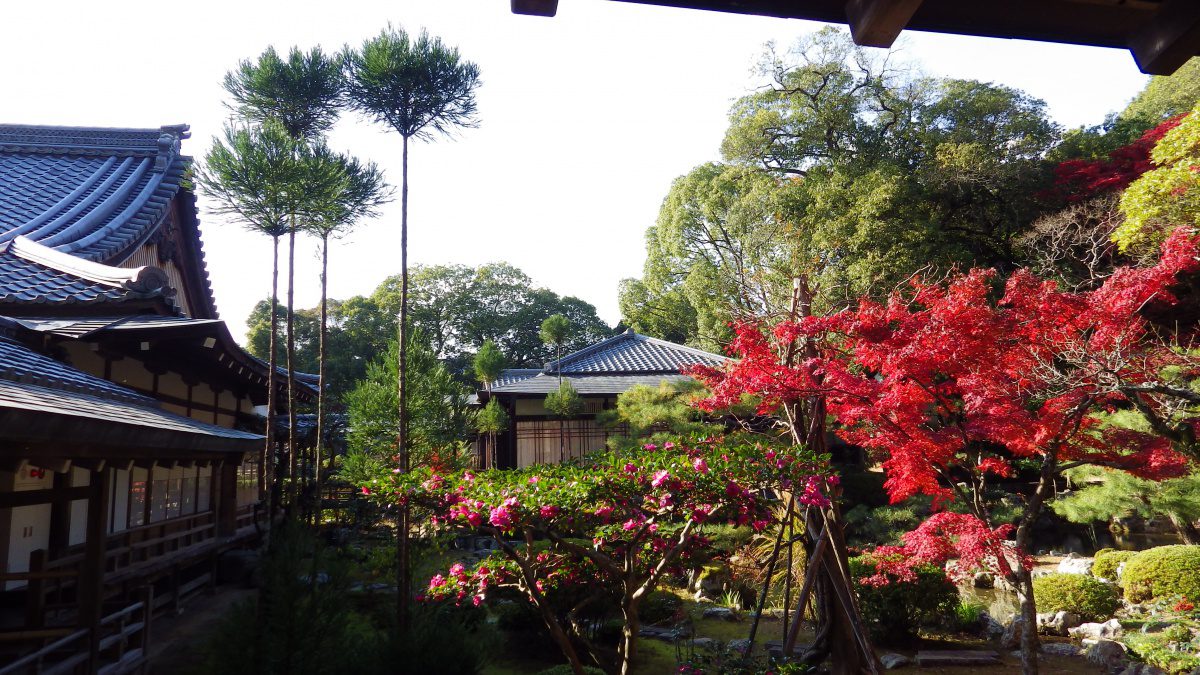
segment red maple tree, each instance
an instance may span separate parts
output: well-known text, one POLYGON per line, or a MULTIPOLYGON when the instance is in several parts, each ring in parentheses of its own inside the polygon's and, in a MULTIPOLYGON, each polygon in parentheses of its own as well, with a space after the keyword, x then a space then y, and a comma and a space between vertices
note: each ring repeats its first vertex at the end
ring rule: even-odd
POLYGON ((1069 201, 1080 201, 1106 192, 1122 190, 1144 173, 1155 167, 1149 154, 1166 133, 1180 124, 1186 114, 1173 117, 1146 131, 1136 141, 1111 151, 1107 159, 1074 159, 1061 162, 1055 168, 1055 193, 1069 201))
MULTIPOLYGON (((1147 305, 1168 306, 1175 300, 1171 290, 1182 276, 1200 270, 1197 241, 1191 230, 1180 228, 1164 243, 1160 262, 1151 268, 1118 270, 1100 288, 1089 292, 1067 292, 1022 270, 1002 284, 993 270, 971 270, 940 284, 918 279, 883 302, 863 299, 856 308, 828 316, 781 323, 769 331, 754 323, 738 323, 730 352, 741 358, 723 369, 696 367, 690 373, 709 384, 713 394, 699 404, 710 411, 727 407, 749 394, 759 398, 759 413, 768 414, 790 401, 820 395, 837 421, 841 438, 874 452, 886 474, 885 486, 893 503, 924 493, 939 503, 956 498, 966 504, 976 524, 957 522, 922 539, 952 545, 962 541, 964 533, 990 531, 992 520, 984 494, 989 477, 1014 475, 1017 462, 1037 469, 1036 489, 1028 496, 1016 529, 1016 555, 1029 550, 1032 524, 1039 517, 1061 471, 1084 464, 1113 467, 1153 480, 1184 474, 1188 461, 1163 434, 1139 432, 1109 424, 1104 413, 1133 406, 1161 424, 1180 410, 1162 411, 1163 372, 1170 367, 1192 368, 1185 351, 1175 348, 1182 333, 1194 332, 1194 326, 1168 337, 1140 314, 1147 305), (797 340, 808 341, 810 358, 789 364, 781 355, 793 352, 797 340)), ((1032 661, 1036 640, 1031 578, 1024 564, 1000 570, 1021 591, 1026 630, 1022 647, 1032 661)), ((1172 428, 1193 428, 1196 420, 1188 418, 1172 428)))

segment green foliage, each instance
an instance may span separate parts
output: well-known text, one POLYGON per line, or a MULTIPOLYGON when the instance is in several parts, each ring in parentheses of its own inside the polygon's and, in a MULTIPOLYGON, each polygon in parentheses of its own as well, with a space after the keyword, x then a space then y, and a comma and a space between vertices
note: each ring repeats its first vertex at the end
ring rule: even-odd
POLYGON ((492 399, 483 408, 478 411, 475 417, 475 425, 476 429, 483 433, 498 433, 503 431, 508 427, 509 421, 509 417, 507 413, 496 399, 492 399))
POLYGON ((640 331, 713 349, 729 341, 728 320, 741 316, 776 317, 789 310, 793 277, 804 275, 816 290, 815 311, 842 306, 865 294, 882 294, 924 266, 1011 266, 1014 240, 1045 207, 1034 197, 1052 180, 1045 156, 1057 137, 1043 102, 1008 87, 972 81, 925 78, 874 58, 854 45, 844 31, 825 28, 782 56, 769 52, 761 70, 771 84, 735 103, 722 148, 725 162, 699 166, 673 183, 654 226, 647 231, 647 256, 642 278, 622 282, 620 304, 625 321, 640 331))
POLYGON ((476 675, 483 672, 485 667, 502 646, 502 638, 485 620, 487 615, 482 609, 418 603, 413 607, 407 632, 394 631, 391 639, 380 651, 371 673, 436 673, 448 675, 476 675))
POLYGON ((1095 552, 1093 566, 1091 572, 1093 576, 1104 579, 1114 583, 1120 583, 1117 577, 1117 570, 1121 563, 1125 563, 1137 555, 1136 551, 1119 550, 1106 548, 1095 552))
POLYGON ((1142 602, 1147 600, 1180 596, 1190 598, 1200 598, 1200 546, 1175 545, 1159 547, 1140 552, 1127 562, 1122 574, 1122 584, 1125 590, 1125 597, 1132 602, 1142 602))
POLYGON ((489 387, 492 382, 498 379, 504 368, 504 356, 493 341, 486 339, 473 359, 473 369, 476 379, 482 383, 485 387, 489 387))
POLYGON ((262 582, 257 598, 235 606, 216 627, 206 645, 201 671, 207 673, 313 675, 328 673, 358 673, 369 667, 373 649, 381 637, 366 617, 354 611, 347 592, 350 581, 345 564, 317 545, 313 537, 295 524, 273 530, 270 552, 262 563, 262 582), (326 575, 324 583, 317 583, 318 573, 326 575))
POLYGON ((558 390, 547 394, 544 405, 547 411, 556 416, 566 418, 579 414, 583 409, 583 401, 569 380, 563 380, 560 384, 558 390))
POLYGON ((1170 76, 1153 76, 1147 85, 1130 103, 1120 115, 1121 119, 1136 120, 1148 129, 1165 119, 1191 111, 1200 100, 1200 59, 1193 58, 1170 76))
POLYGON ((430 36, 423 30, 414 38, 402 29, 389 26, 377 36, 364 41, 359 50, 347 49, 344 58, 347 77, 346 90, 352 105, 363 113, 391 127, 405 138, 428 139, 456 128, 474 126, 476 109, 475 92, 480 83, 478 67, 474 63, 462 60, 457 49, 446 45, 439 38, 430 36))
MULTIPOLYGON (((554 357, 555 349, 541 340, 539 330, 542 321, 554 314, 566 316, 574 329, 562 344, 562 350, 573 351, 610 336, 612 331, 597 315, 594 306, 578 298, 559 295, 545 288, 540 288, 522 271, 505 263, 494 263, 475 267, 460 265, 414 266, 410 275, 410 322, 427 335, 438 358, 446 361, 453 372, 466 374, 464 379, 476 380, 472 370, 472 357, 488 340, 492 341, 503 355, 507 366, 516 368, 539 367, 554 357)), ((400 278, 397 274, 382 281, 370 297, 383 313, 395 318, 400 308, 400 278)))
MULTIPOLYGON (((562 664, 538 672, 537 675, 575 675, 575 672, 569 664, 562 664)), ((583 666, 583 671, 584 675, 606 675, 602 669, 591 666, 583 666)))
POLYGON ((1122 195, 1120 205, 1126 221, 1115 231, 1114 240, 1122 250, 1139 246, 1144 247, 1158 243, 1173 226, 1196 226, 1200 221, 1200 176, 1191 168, 1200 163, 1200 115, 1192 114, 1163 136, 1150 155, 1156 167, 1143 174, 1128 187, 1122 195))
POLYGON ((553 314, 543 320, 540 326, 540 330, 539 335, 543 342, 550 345, 554 345, 556 349, 560 349, 562 344, 566 341, 570 334, 571 330, 571 322, 567 317, 561 314, 553 314))
POLYGON ((904 533, 914 530, 929 513, 928 507, 919 500, 911 499, 902 504, 872 508, 861 504, 846 511, 844 515, 847 540, 858 545, 897 545, 901 543, 901 537, 904 533))
POLYGON ((645 623, 654 624, 665 622, 673 618, 682 606, 682 599, 677 595, 667 590, 654 590, 643 599, 639 612, 641 618, 645 623))
POLYGON ((954 609, 953 624, 952 628, 965 631, 979 626, 984 613, 986 610, 986 606, 980 602, 960 599, 954 609))
POLYGON ((600 417, 601 422, 608 425, 626 424, 634 441, 655 431, 679 435, 692 435, 703 430, 705 426, 700 420, 700 413, 689 403, 695 395, 703 390, 703 385, 691 379, 674 382, 663 381, 656 387, 637 385, 617 396, 617 409, 603 412, 600 417))
POLYGON ((1088 575, 1078 574, 1060 574, 1056 573, 1035 578, 1033 582, 1035 602, 1039 611, 1051 613, 1061 611, 1067 611, 1078 615, 1088 621, 1103 621, 1109 618, 1121 604, 1115 587, 1088 575))
MULTIPOLYGON (((408 350, 407 389, 409 420, 408 436, 414 466, 420 466, 434 460, 453 466, 461 457, 469 423, 466 405, 466 391, 436 359, 415 330, 410 336, 408 350)), ((395 464, 398 411, 397 375, 398 367, 398 348, 394 341, 383 356, 368 366, 366 376, 346 397, 349 429, 347 436, 349 451, 342 474, 353 483, 389 470, 395 464)))
POLYGON ((1129 652, 1145 663, 1175 675, 1180 675, 1193 672, 1200 667, 1200 647, 1193 641, 1183 641, 1172 639, 1182 636, 1176 633, 1169 635, 1171 629, 1158 633, 1143 634, 1139 633, 1129 633, 1120 640, 1129 648, 1129 652))
POLYGON ((306 53, 295 46, 289 51, 287 60, 282 59, 273 46, 267 48, 256 61, 244 60, 224 77, 224 87, 233 99, 233 107, 243 118, 259 123, 270 120, 280 123, 292 138, 310 139, 329 130, 337 120, 343 106, 344 81, 340 59, 325 54, 318 46, 306 53))
POLYGON ((1159 481, 1141 479, 1126 472, 1091 466, 1071 470, 1068 475, 1072 483, 1084 486, 1068 495, 1057 499, 1050 504, 1055 512, 1073 522, 1080 523, 1107 522, 1114 519, 1135 516, 1147 519, 1162 517, 1173 523, 1182 535, 1189 536, 1192 522, 1200 520, 1200 473, 1193 473, 1182 477, 1159 481))
POLYGON ((870 585, 861 583, 861 579, 877 573, 876 563, 871 556, 859 556, 850 559, 850 569, 863 618, 881 641, 905 641, 916 636, 918 628, 942 623, 955 616, 959 601, 957 591, 942 569, 929 563, 915 566, 916 580, 911 582, 892 577, 886 585, 870 585))

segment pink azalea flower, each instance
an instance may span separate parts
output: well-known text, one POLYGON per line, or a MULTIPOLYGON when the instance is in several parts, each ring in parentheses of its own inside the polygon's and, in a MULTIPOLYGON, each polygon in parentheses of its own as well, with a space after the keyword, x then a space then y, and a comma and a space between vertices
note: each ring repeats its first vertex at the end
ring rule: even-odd
POLYGON ((656 445, 652 443, 648 443, 644 445, 643 446, 643 450, 652 451, 657 449, 657 445, 656 445))
POLYGON ((370 489, 365 486, 364 485, 361 489, 361 494, 366 495, 370 495, 371 493, 370 489))
POLYGON ((545 588, 544 582, 540 579, 535 582, 536 589, 540 592, 544 592, 545 588))
POLYGON ((502 529, 508 529, 513 523, 513 519, 508 507, 504 505, 491 509, 489 521, 492 525, 502 529))
POLYGON ((658 527, 658 523, 651 523, 648 527, 649 532, 653 533, 657 531, 658 527))
POLYGON ((483 596, 479 595, 476 595, 472 597, 472 602, 475 607, 477 607, 481 605, 483 601, 483 596))
POLYGON ((668 441, 663 444, 663 448, 666 449, 671 449, 675 447, 674 443, 670 441, 668 441))
POLYGON ((436 574, 430 581, 429 587, 431 591, 438 588, 445 586, 446 582, 446 578, 440 574, 436 574))
POLYGON ((634 474, 637 470, 636 466, 632 463, 626 463, 623 468, 624 472, 630 474, 634 474))
POLYGON ((545 519, 550 519, 556 516, 560 511, 559 507, 552 505, 542 505, 539 510, 540 516, 545 519))
POLYGON ((452 576, 458 577, 465 576, 465 567, 460 563, 456 563, 451 566, 448 573, 452 576))
POLYGON ((612 515, 613 510, 612 506, 605 505, 600 507, 595 511, 595 515, 600 518, 605 519, 612 515))
POLYGON ((708 466, 704 458, 700 457, 701 458, 696 458, 693 462, 693 466, 696 471, 702 474, 707 474, 709 470, 708 466))
POLYGON ((476 527, 480 526, 483 521, 483 516, 478 512, 472 511, 467 513, 467 519, 470 525, 476 527))
POLYGON ((655 474, 650 484, 654 487, 659 487, 670 478, 669 472, 666 470, 661 470, 655 474))
POLYGON ((531 484, 537 484, 540 480, 539 476, 534 476, 530 477, 529 482, 531 484))
POLYGON ((634 519, 630 519, 624 523, 622 527, 626 531, 630 531, 635 529, 639 525, 634 519))

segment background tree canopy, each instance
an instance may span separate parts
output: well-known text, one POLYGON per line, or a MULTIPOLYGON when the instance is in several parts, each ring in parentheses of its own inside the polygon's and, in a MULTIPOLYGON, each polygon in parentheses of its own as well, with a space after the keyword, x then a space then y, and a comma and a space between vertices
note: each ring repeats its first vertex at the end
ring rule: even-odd
POLYGON ((1126 110, 1109 116, 1103 124, 1064 132, 1049 118, 1044 102, 1012 88, 978 81, 927 77, 888 54, 879 58, 855 46, 846 32, 829 27, 806 37, 784 54, 769 46, 759 68, 768 85, 734 103, 722 145, 723 161, 698 166, 674 182, 646 239, 647 256, 642 277, 622 281, 619 292, 623 321, 640 332, 709 349, 721 349, 729 340, 728 322, 738 317, 776 318, 789 308, 792 280, 803 275, 814 289, 814 309, 820 313, 854 305, 861 296, 881 296, 918 271, 944 271, 954 267, 991 267, 1004 274, 1031 263, 1050 276, 1057 276, 1045 263, 1062 266, 1063 278, 1076 285, 1122 261, 1107 249, 1108 238, 1122 220, 1112 201, 1041 224, 1042 231, 1065 223, 1074 228, 1071 242, 1056 242, 1057 259, 1042 254, 1046 237, 1030 236, 1035 222, 1068 206, 1055 191, 1055 167, 1064 160, 1105 158, 1166 118, 1190 110, 1200 95, 1200 61, 1193 61, 1172 77, 1154 78, 1126 110))
MULTIPOLYGON (((410 323, 423 337, 434 357, 445 364, 449 372, 464 383, 475 382, 471 360, 486 340, 491 340, 503 354, 506 367, 538 367, 553 358, 555 348, 542 342, 539 332, 542 321, 555 313, 567 317, 572 327, 562 347, 565 354, 610 336, 613 331, 597 315, 594 306, 578 298, 560 295, 538 286, 520 270, 503 262, 473 267, 462 265, 415 266, 410 273, 410 323)), ((327 373, 333 397, 339 399, 367 374, 367 365, 383 352, 395 338, 400 299, 398 275, 386 278, 371 295, 330 301, 329 359, 327 373)), ((295 312, 296 354, 297 370, 316 373, 319 330, 317 309, 302 309, 295 312)), ((262 359, 268 351, 270 329, 270 302, 260 301, 247 320, 249 351, 262 359)), ((285 307, 278 306, 279 317, 286 317, 285 307)))

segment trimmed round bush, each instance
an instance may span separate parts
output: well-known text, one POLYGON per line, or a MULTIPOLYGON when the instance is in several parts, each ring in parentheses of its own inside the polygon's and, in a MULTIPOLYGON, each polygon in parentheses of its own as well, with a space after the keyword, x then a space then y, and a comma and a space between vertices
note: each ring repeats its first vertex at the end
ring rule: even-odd
POLYGON ((1142 602, 1154 599, 1184 596, 1190 599, 1200 597, 1200 545, 1172 545, 1149 549, 1138 553, 1127 562, 1122 575, 1122 585, 1125 590, 1125 597, 1132 602, 1142 602))
POLYGON ((944 570, 932 564, 922 564, 915 567, 916 581, 903 581, 890 575, 888 584, 877 586, 860 583, 860 579, 874 575, 877 569, 875 561, 868 555, 849 559, 851 574, 863 617, 879 641, 894 643, 909 641, 917 635, 917 629, 922 626, 932 626, 952 621, 955 616, 959 601, 957 589, 947 578, 944 570))
POLYGON ((657 624, 671 619, 682 605, 680 597, 668 591, 656 590, 647 595, 641 603, 639 610, 639 617, 644 623, 657 624))
POLYGON ((1037 608, 1040 613, 1049 613, 1064 611, 1073 613, 1088 621, 1103 621, 1108 619, 1120 606, 1117 590, 1112 586, 1090 576, 1079 574, 1059 574, 1055 573, 1033 579, 1034 596, 1037 608))
POLYGON ((1106 548, 1096 552, 1092 569, 1092 575, 1114 582, 1118 582, 1117 575, 1117 570, 1121 563, 1126 562, 1137 555, 1136 551, 1121 550, 1106 548))

